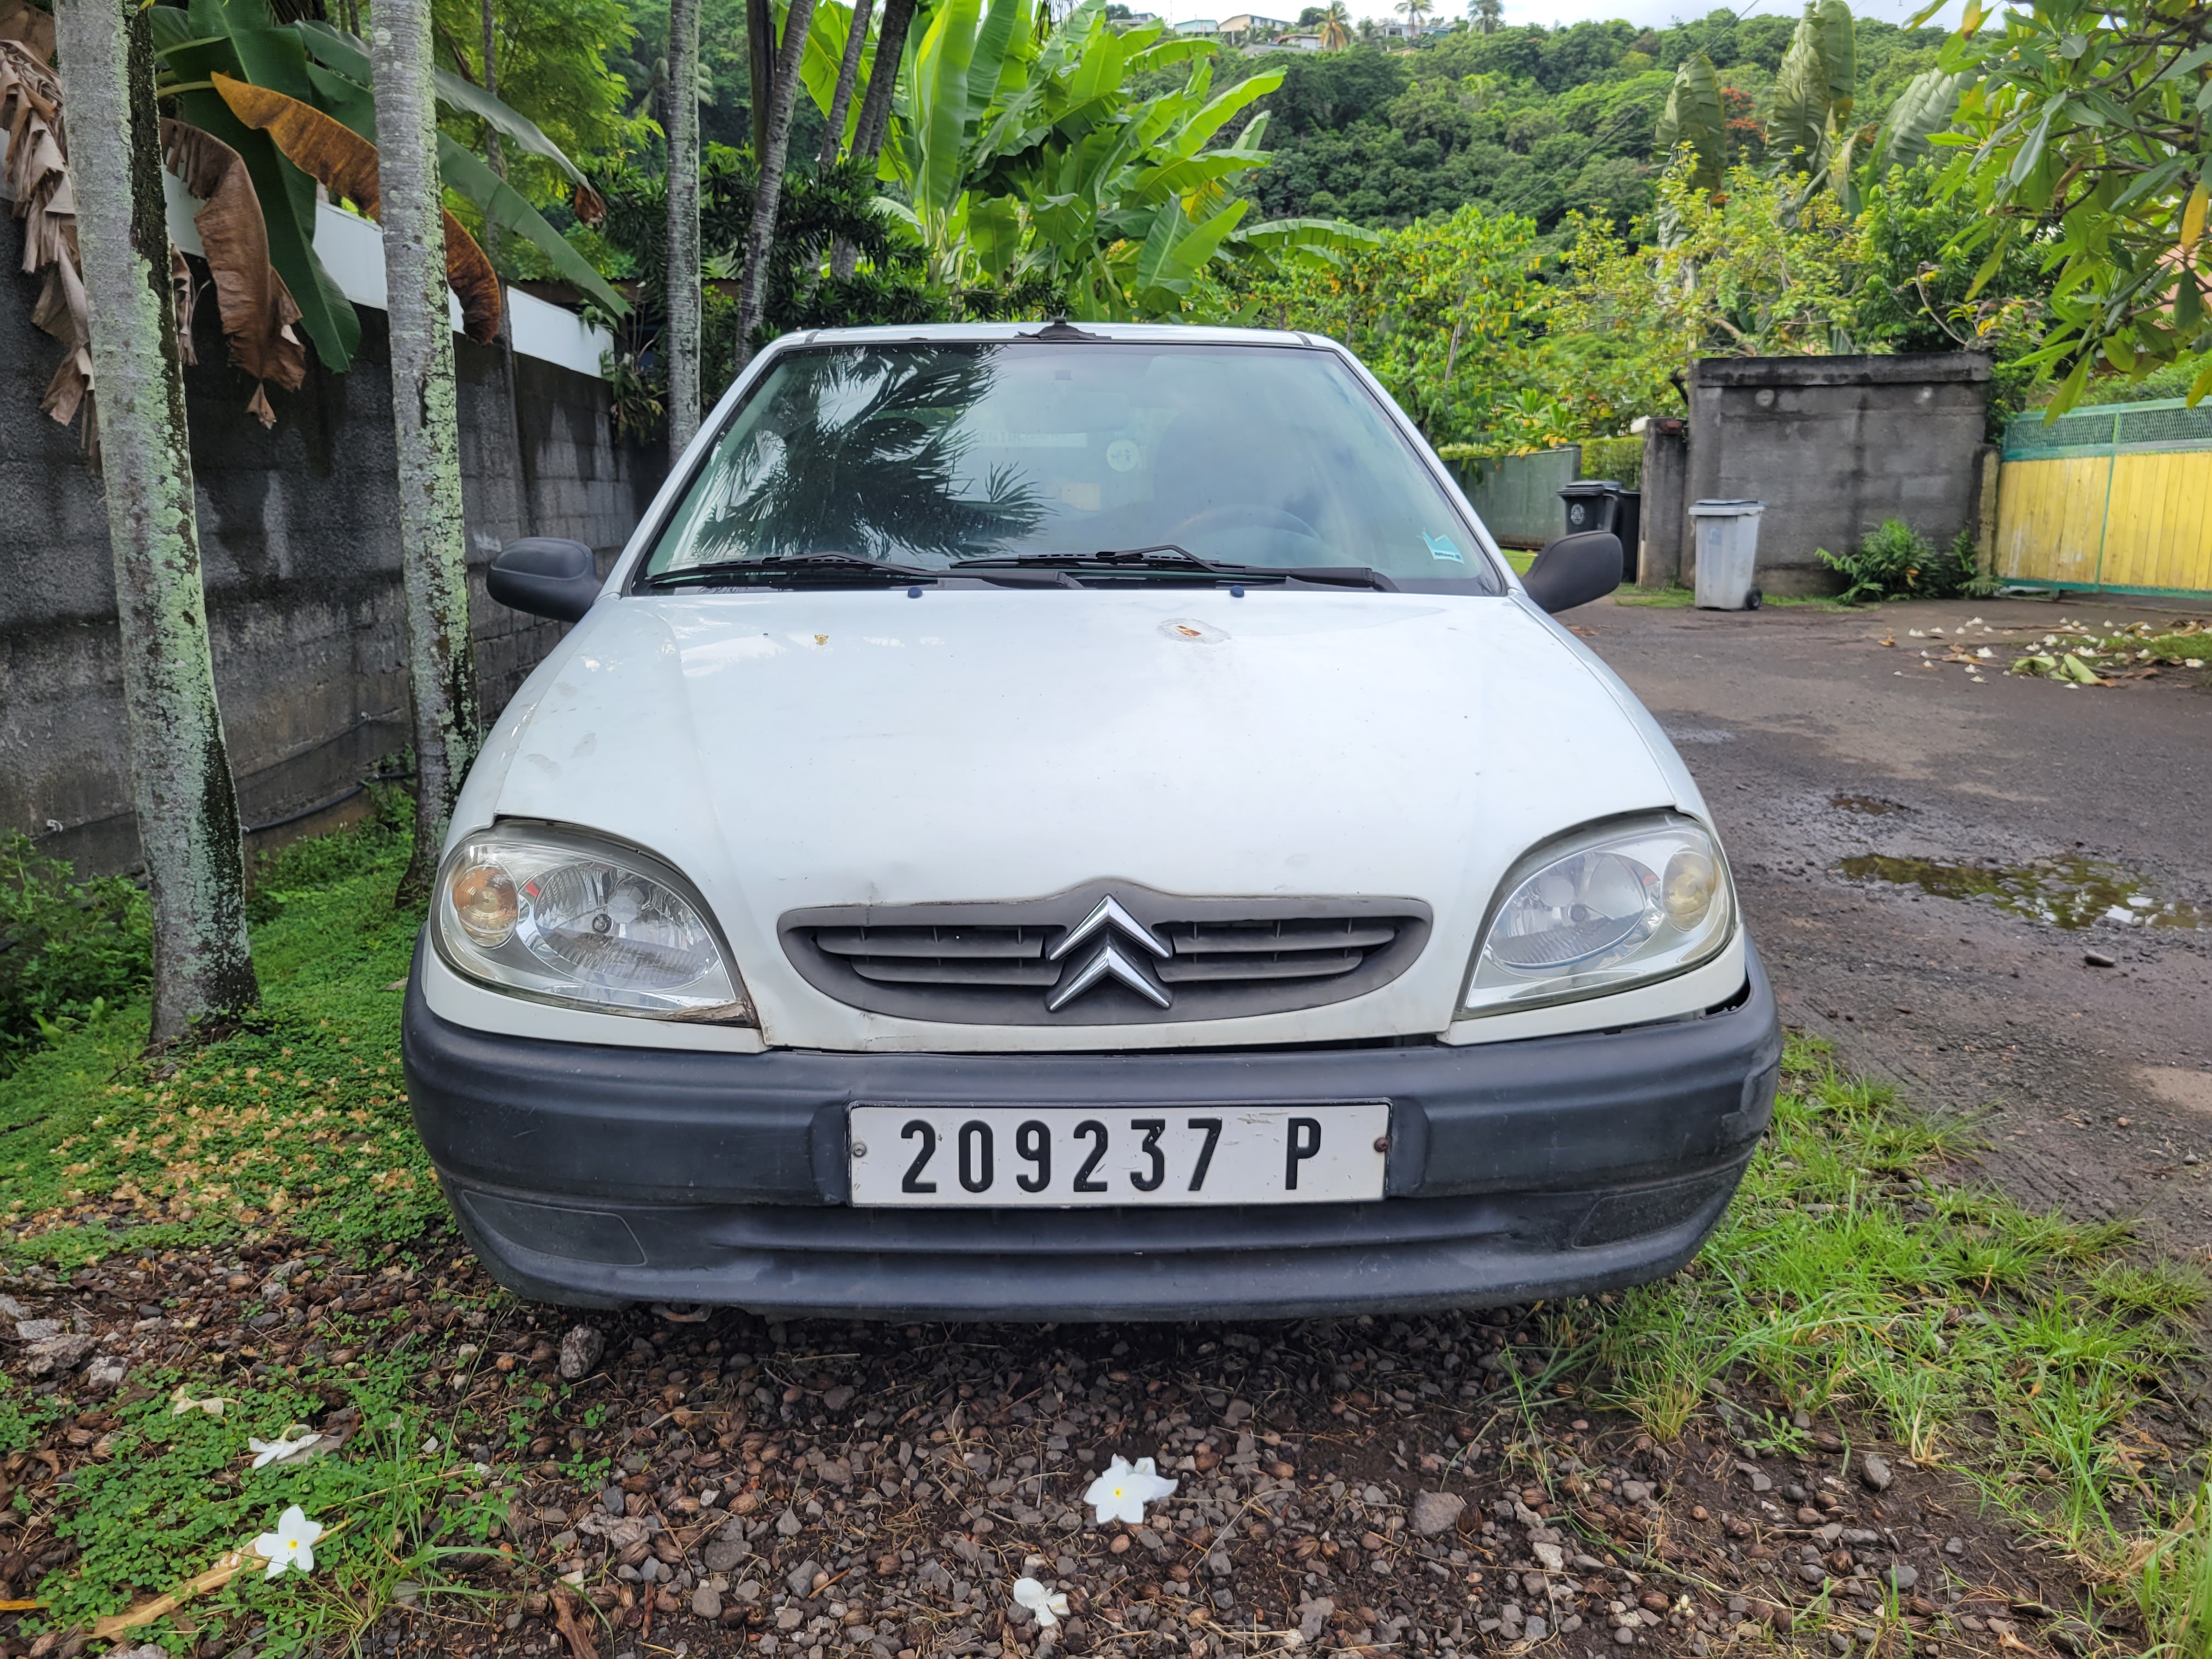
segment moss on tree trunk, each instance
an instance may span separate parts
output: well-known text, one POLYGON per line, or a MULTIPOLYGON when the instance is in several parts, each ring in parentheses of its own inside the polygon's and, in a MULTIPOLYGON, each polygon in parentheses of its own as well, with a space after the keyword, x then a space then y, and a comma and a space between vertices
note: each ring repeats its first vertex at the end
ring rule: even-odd
POLYGON ((66 108, 115 580, 134 804, 150 884, 154 923, 153 1041, 169 1041, 206 1014, 239 1012, 258 999, 244 920, 241 824, 214 682, 199 549, 158 145, 150 18, 131 0, 64 0, 57 13, 58 49, 66 108))
POLYGON ((678 461, 698 428, 702 390, 701 344, 702 313, 698 104, 696 95, 698 44, 698 0, 672 0, 669 15, 668 82, 669 116, 668 128, 666 349, 669 369, 668 423, 671 466, 678 461))
POLYGON ((414 852, 400 889, 403 899, 427 895, 459 785, 482 744, 482 723, 471 633, 453 336, 447 306, 441 181, 437 169, 428 0, 378 0, 370 24, 398 463, 401 556, 417 777, 414 852))

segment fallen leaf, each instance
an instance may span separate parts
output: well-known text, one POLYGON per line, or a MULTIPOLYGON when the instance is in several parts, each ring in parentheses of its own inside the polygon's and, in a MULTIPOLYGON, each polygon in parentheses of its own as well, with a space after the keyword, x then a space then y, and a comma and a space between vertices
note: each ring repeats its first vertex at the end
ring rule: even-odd
POLYGON ((572 1659, 599 1659, 588 1627, 577 1616, 579 1600, 575 1591, 564 1582, 556 1585, 552 1593, 554 1611, 559 1632, 569 1646, 572 1659))

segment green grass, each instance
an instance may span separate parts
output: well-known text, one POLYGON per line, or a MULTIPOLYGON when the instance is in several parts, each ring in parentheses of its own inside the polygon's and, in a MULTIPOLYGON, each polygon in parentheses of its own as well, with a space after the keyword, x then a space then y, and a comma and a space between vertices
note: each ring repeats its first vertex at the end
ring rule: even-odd
MULTIPOLYGON (((1694 605, 1694 590, 1689 587, 1675 586, 1653 590, 1622 589, 1615 593, 1615 602, 1620 605, 1661 608, 1686 608, 1694 605)), ((1801 608, 1828 611, 1857 611, 1869 607, 1826 595, 1787 596, 1765 595, 1762 601, 1763 606, 1778 608, 1801 608)))
POLYGON ((2167 664, 2186 664, 2200 667, 2212 665, 2212 630, 2185 633, 2153 634, 2147 629, 2112 636, 2099 642, 2100 650, 2124 654, 2142 660, 2167 664))
MULTIPOLYGON (((192 1603, 191 1625, 230 1627, 265 1620, 260 1647, 270 1654, 346 1651, 388 1607, 403 1579, 431 1592, 483 1597, 489 1593, 443 1579, 442 1567, 459 1557, 472 1563, 509 1511, 489 1467, 471 1463, 455 1448, 479 1425, 434 1418, 404 1400, 410 1376, 404 1351, 388 1351, 352 1375, 309 1365, 253 1387, 204 1378, 189 1393, 225 1399, 222 1415, 172 1409, 170 1373, 151 1376, 155 1393, 113 1413, 120 1421, 105 1434, 108 1455, 78 1469, 60 1533, 82 1552, 70 1571, 42 1582, 46 1628, 78 1629, 173 1588, 274 1527, 292 1504, 331 1532, 315 1545, 316 1571, 268 1580, 255 1565, 192 1603), (319 1420, 341 1400, 361 1413, 360 1425, 343 1452, 292 1467, 252 1468, 252 1437, 270 1442, 293 1424, 319 1420)), ((167 1638, 189 1650, 165 1620, 146 1626, 137 1640, 167 1638)))
MULTIPOLYGON (((2133 1257, 2126 1224, 2072 1222, 1953 1182, 1959 1134, 1901 1110, 1888 1090, 1834 1072, 1821 1045, 1792 1039, 1775 1123, 1723 1226, 1693 1265, 1671 1281, 1626 1292, 1601 1320, 1571 1309, 1553 1316, 1562 1371, 1581 1370, 1589 1396, 1635 1414, 1657 1438, 1672 1440, 1719 1395, 1764 1419, 1777 1445, 1788 1442, 1790 1409, 1869 1424, 1923 1462, 1954 1468, 2024 1526, 2171 1609, 2212 1595, 2212 1536, 2203 1503, 2161 1527, 2154 1521, 2162 1498, 2131 1418, 2196 1343, 2190 1317, 2206 1302, 2207 1285, 2192 1269, 2133 1257)), ((2197 1623, 2197 1645, 2173 1650, 2203 1659, 2212 1625, 2197 1623)))
POLYGON ((299 1231, 354 1249, 416 1235, 444 1209, 409 1118, 398 1054, 401 996, 386 988, 405 975, 420 914, 394 911, 392 900, 409 844, 404 827, 383 817, 349 831, 295 844, 265 866, 251 902, 253 948, 264 1002, 242 1030, 156 1063, 142 1059, 149 1012, 142 996, 62 1032, 0 1082, 0 1186, 6 1198, 0 1249, 70 1267, 124 1248, 160 1248, 243 1232, 299 1231))

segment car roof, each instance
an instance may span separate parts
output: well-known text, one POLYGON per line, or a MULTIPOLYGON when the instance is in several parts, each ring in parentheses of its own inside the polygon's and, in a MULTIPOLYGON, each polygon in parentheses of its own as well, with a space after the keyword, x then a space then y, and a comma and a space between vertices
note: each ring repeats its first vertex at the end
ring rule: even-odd
POLYGON ((878 344, 904 342, 983 343, 1018 340, 1128 342, 1316 347, 1334 345, 1322 337, 1296 331, 1156 323, 1072 322, 1063 319, 1049 323, 1008 322, 908 325, 813 330, 787 335, 775 343, 787 348, 817 344, 878 344))

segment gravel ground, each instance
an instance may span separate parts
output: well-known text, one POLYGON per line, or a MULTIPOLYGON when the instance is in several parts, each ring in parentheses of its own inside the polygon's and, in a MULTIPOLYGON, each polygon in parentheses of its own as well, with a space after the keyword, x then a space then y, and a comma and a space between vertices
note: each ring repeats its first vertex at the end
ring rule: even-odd
MULTIPOLYGON (((1666 1448, 1549 1381, 1540 1338, 1521 1314, 1304 1322, 1273 1328, 893 1327, 636 1314, 576 1317, 515 1304, 465 1267, 317 1275, 307 1241, 283 1241, 238 1257, 174 1256, 133 1271, 117 1261, 66 1282, 15 1281, 21 1311, 86 1337, 85 1355, 41 1382, 81 1407, 2 1470, 14 1510, 0 1532, 0 1598, 71 1559, 53 1534, 75 1468, 104 1456, 120 1411, 149 1393, 135 1378, 182 1368, 210 1389, 348 1365, 403 1343, 419 1401, 497 1421, 532 1382, 574 1381, 506 1445, 452 1445, 505 1500, 512 1524, 467 1579, 485 1599, 421 1595, 367 1632, 362 1651, 374 1654, 923 1659, 962 1655, 1255 1656, 1314 1647, 1371 1654, 1768 1651, 1922 1653, 2087 1650, 2053 1607, 2074 1605, 2081 1586, 2061 1561, 2021 1553, 1954 1478, 1805 1419, 1795 1455, 1751 1426, 1779 1401, 1719 1397, 1718 1418, 1666 1448), (1153 1458, 1179 1485, 1137 1525, 1097 1526, 1080 1494, 1113 1455, 1153 1458), (1011 1598, 1024 1575, 1066 1595, 1068 1616, 1048 1632, 1011 1598)), ((250 1651, 252 1632, 232 1628, 191 1650, 206 1656, 250 1651)), ((73 1644, 0 1636, 0 1651, 67 1656, 73 1644)))

